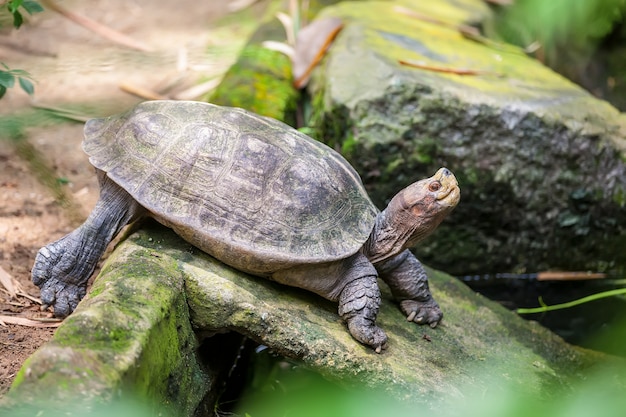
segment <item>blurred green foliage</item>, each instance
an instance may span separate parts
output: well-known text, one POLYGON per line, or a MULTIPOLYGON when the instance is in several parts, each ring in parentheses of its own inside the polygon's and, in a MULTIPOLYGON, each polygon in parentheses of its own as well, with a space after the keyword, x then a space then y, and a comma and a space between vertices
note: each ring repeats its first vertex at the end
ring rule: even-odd
POLYGON ((37 13, 41 12, 45 9, 36 1, 32 0, 9 0, 7 3, 7 9, 13 18, 13 26, 18 29, 23 23, 23 17, 22 10, 26 12, 31 15, 37 13))
MULTIPOLYGON (((32 78, 28 72, 18 69, 10 69, 5 63, 0 63, 2 67, 0 70, 0 99, 4 96, 9 88, 13 87, 17 81, 20 86, 27 94, 32 95, 34 91, 34 87, 32 82, 32 78)), ((30 15, 44 11, 43 7, 36 1, 31 0, 9 0, 6 4, 6 9, 12 17, 13 25, 16 29, 21 27, 24 21, 23 14, 23 10, 30 15)))
POLYGON ((0 407, 0 417, 176 417, 166 410, 148 402, 127 396, 111 401, 96 401, 89 403, 78 401, 68 401, 63 404, 46 404, 45 399, 35 404, 22 404, 16 407, 4 409, 0 407))
POLYGON ((0 69, 0 99, 6 94, 8 88, 11 88, 15 85, 16 79, 23 91, 30 95, 34 94, 34 87, 31 81, 31 77, 29 73, 23 70, 17 69, 10 69, 5 63, 0 63, 3 69, 0 69))
MULTIPOLYGON (((614 380, 615 368, 600 369, 585 375, 580 375, 580 380, 573 382, 574 389, 548 401, 535 398, 513 389, 504 389, 500 386, 478 388, 460 387, 461 395, 453 392, 448 400, 436 402, 426 400, 424 404, 409 404, 392 398, 384 392, 375 392, 365 389, 358 391, 345 389, 324 379, 319 375, 283 360, 276 363, 276 368, 269 371, 264 385, 252 385, 235 411, 235 415, 253 417, 281 417, 285 416, 312 417, 379 417, 383 416, 406 417, 560 417, 622 417, 626 408, 626 389, 623 378, 619 381, 614 380)), ((476 369, 477 375, 482 370, 476 369)))
POLYGON ((622 22, 626 11, 626 0, 517 0, 512 6, 501 9, 496 18, 493 26, 496 36, 507 42, 526 47, 535 44, 538 48, 536 56, 549 65, 556 65, 560 60, 569 59, 585 60, 589 58, 603 38, 610 34, 616 24, 622 22))

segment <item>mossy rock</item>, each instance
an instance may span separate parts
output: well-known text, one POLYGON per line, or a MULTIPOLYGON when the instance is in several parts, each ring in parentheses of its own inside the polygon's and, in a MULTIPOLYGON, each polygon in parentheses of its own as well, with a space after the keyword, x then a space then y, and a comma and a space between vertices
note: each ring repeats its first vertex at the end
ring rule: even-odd
POLYGON ((159 228, 134 235, 131 243, 152 249, 157 236, 160 241, 159 254, 175 259, 184 275, 191 320, 199 334, 235 331, 248 337, 282 355, 293 359, 348 389, 381 391, 400 401, 433 404, 441 400, 461 397, 467 387, 479 391, 502 386, 545 399, 571 388, 571 381, 612 360, 605 355, 574 347, 536 323, 526 321, 497 304, 475 293, 457 280, 440 272, 428 269, 433 295, 440 303, 445 315, 443 324, 435 329, 408 322, 392 299, 386 286, 381 282, 383 301, 378 321, 389 337, 389 348, 381 354, 353 340, 337 313, 337 305, 314 294, 241 273, 192 248, 170 232, 159 228))
POLYGON ((248 337, 316 372, 351 391, 377 393, 406 404, 425 404, 434 407, 441 401, 464 401, 465 392, 489 392, 493 395, 510 390, 536 398, 548 400, 570 390, 574 381, 601 367, 614 366, 609 377, 617 383, 626 384, 620 372, 622 361, 572 346, 536 323, 525 321, 497 304, 478 295, 450 276, 428 269, 433 293, 445 313, 444 322, 436 330, 407 322, 382 282, 383 302, 377 322, 389 335, 388 349, 380 354, 354 340, 337 314, 337 306, 313 294, 245 274, 228 267, 189 245, 168 229, 155 224, 135 233, 117 247, 97 279, 92 291, 60 328, 52 341, 44 346, 25 363, 3 405, 30 404, 37 409, 76 410, 84 403, 106 404, 119 398, 147 401, 155 411, 193 416, 207 391, 212 401, 204 403, 204 409, 212 410, 224 372, 229 370, 238 350, 221 344, 208 355, 198 354, 198 339, 217 334, 236 334, 248 337), (226 352, 227 360, 215 353, 226 352))
POLYGON ((288 122, 294 123, 295 106, 298 93, 292 85, 291 64, 290 59, 281 53, 256 45, 249 45, 244 48, 235 64, 231 67, 218 87, 208 101, 215 104, 233 107, 241 107, 259 114, 288 122))
MULTIPOLYGON (((108 260, 88 295, 74 312, 57 330, 52 340, 44 345, 24 363, 4 401, 4 407, 29 407, 35 416, 38 410, 77 412, 83 408, 119 402, 145 404, 148 410, 159 410, 165 415, 192 415, 214 385, 221 386, 220 372, 225 371, 198 356, 199 343, 190 323, 185 293, 183 276, 175 260, 162 256, 154 250, 134 245, 131 240, 123 244, 108 260)), ((236 350, 224 352, 222 368, 230 369, 228 358, 233 362, 236 350)))
POLYGON ((313 98, 314 116, 311 122, 317 137, 342 151, 360 173, 375 202, 381 207, 401 188, 445 165, 458 177, 462 194, 461 203, 435 234, 416 250, 423 261, 457 275, 508 272, 534 272, 549 269, 608 271, 618 274, 626 272, 626 208, 626 119, 611 105, 595 98, 511 45, 497 45, 467 39, 453 25, 481 22, 491 13, 481 0, 428 2, 361 2, 357 8, 343 3, 325 9, 320 15, 342 17, 346 23, 321 66, 314 72, 309 91, 313 98), (448 24, 435 24, 397 11, 398 4, 448 24), (430 65, 433 70, 419 69, 399 64, 400 60, 430 65), (455 70, 478 71, 472 75, 455 74, 455 70), (450 70, 438 73, 437 67, 450 70))
POLYGON ((231 66, 214 92, 209 95, 207 101, 218 105, 243 108, 261 115, 275 118, 294 126, 295 120, 296 104, 300 93, 293 87, 293 78, 291 72, 291 61, 285 54, 263 47, 263 42, 267 41, 286 42, 286 35, 284 29, 278 19, 273 18, 259 26, 238 56, 237 61, 231 66))

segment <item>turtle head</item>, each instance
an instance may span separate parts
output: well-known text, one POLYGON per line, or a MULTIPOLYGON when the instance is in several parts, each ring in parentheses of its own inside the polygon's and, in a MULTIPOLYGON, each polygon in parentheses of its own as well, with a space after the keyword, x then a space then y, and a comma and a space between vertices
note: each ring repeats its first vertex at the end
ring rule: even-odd
POLYGON ((402 244, 402 248, 411 247, 432 233, 441 222, 456 206, 460 199, 460 192, 457 181, 453 173, 446 168, 440 168, 432 177, 415 182, 398 193, 391 201, 385 211, 386 215, 387 225, 397 233, 399 239, 398 243, 402 244))
POLYGON ((460 192, 457 181, 452 172, 445 168, 440 168, 434 176, 421 180, 410 185, 394 196, 385 210, 379 214, 371 234, 364 246, 364 252, 371 262, 375 264, 389 258, 414 245, 432 233, 441 222, 456 206, 460 199, 460 192))
POLYGON ((460 192, 456 178, 451 171, 446 168, 440 168, 432 177, 418 181, 408 186, 394 197, 400 203, 403 209, 408 211, 420 218, 445 217, 458 203, 460 199, 460 192))

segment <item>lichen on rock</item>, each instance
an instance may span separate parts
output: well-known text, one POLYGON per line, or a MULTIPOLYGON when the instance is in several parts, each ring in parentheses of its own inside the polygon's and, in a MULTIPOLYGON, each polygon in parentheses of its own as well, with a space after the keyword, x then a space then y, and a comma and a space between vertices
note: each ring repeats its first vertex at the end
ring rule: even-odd
POLYGON ((468 39, 449 25, 478 22, 490 13, 475 1, 467 0, 462 7, 443 1, 434 12, 421 3, 405 4, 417 11, 447 22, 447 26, 417 19, 394 9, 400 2, 362 2, 357 9, 344 3, 325 9, 322 16, 340 16, 346 23, 323 64, 314 74, 310 87, 314 109, 312 124, 318 138, 341 150, 360 173, 375 202, 381 206, 402 187, 444 165, 456 173, 462 192, 462 201, 440 230, 416 250, 423 261, 455 274, 536 271, 554 269, 623 272, 626 267, 626 255, 614 248, 623 247, 626 228, 625 194, 626 190, 626 123, 617 110, 510 46, 502 48, 468 39), (450 68, 448 73, 400 65, 399 60, 418 62, 438 68, 450 68), (483 71, 473 75, 456 75, 455 68, 483 71))

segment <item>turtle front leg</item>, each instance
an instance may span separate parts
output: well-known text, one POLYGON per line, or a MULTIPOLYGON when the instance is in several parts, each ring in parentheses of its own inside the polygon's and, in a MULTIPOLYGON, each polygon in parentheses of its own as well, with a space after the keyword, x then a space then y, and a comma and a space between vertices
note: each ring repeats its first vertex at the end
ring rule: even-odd
POLYGON ((136 218, 143 210, 129 194, 110 180, 103 172, 97 171, 101 190, 99 200, 88 218, 80 227, 60 239, 41 248, 36 257, 32 270, 32 280, 41 290, 41 299, 44 306, 54 306, 54 314, 59 317, 64 317, 70 314, 85 295, 88 280, 109 243, 125 225, 136 218))
POLYGON ((408 249, 393 257, 375 265, 382 279, 389 285, 395 299, 399 302, 401 310, 407 315, 407 320, 420 324, 429 324, 433 329, 442 321, 443 314, 438 304, 433 298, 429 289, 427 275, 422 265, 408 249))
POLYGON ((339 314, 346 323, 352 336, 359 341, 374 348, 378 354, 386 347, 387 337, 384 331, 376 325, 375 321, 378 314, 381 301, 381 296, 377 281, 377 271, 364 255, 358 253, 348 260, 348 270, 345 277, 348 282, 344 287, 339 297, 339 314))

